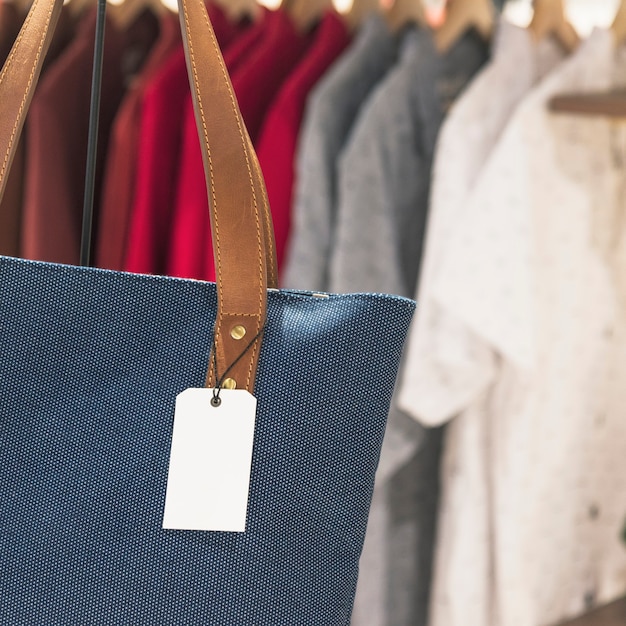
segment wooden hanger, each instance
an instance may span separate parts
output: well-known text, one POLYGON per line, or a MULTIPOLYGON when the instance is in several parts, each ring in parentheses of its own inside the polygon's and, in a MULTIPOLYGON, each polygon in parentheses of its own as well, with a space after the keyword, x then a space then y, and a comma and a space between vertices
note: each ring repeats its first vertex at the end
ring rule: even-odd
POLYGON ((437 49, 442 53, 446 52, 467 32, 473 28, 486 40, 491 38, 495 25, 494 6, 492 0, 448 0, 444 24, 434 32, 437 49))
POLYGON ((262 8, 257 0, 213 0, 226 14, 230 21, 237 23, 247 18, 255 21, 259 19, 262 14, 262 8))
POLYGON ((626 40, 626 0, 622 0, 617 10, 611 29, 613 32, 617 45, 623 44, 626 40))
MULTIPOLYGON (((599 116, 617 120, 626 121, 626 90, 613 91, 596 93, 582 93, 562 94, 552 99, 549 103, 549 110, 556 113, 564 113, 593 116, 599 116)), ((626 40, 626 0, 622 0, 619 6, 611 28, 613 32, 616 44, 619 45, 626 40)))
MULTIPOLYGON (((107 6, 107 13, 120 30, 124 30, 134 23, 139 16, 146 10, 150 10, 156 15, 162 15, 168 10, 161 0, 124 0, 118 3, 109 2, 107 6)), ((66 0, 67 7, 73 20, 78 20, 89 9, 96 6, 98 0, 66 0)))
MULTIPOLYGON (((110 5, 109 13, 112 19, 120 30, 127 30, 145 11, 149 11, 158 16, 162 16, 171 10, 164 4, 162 0, 124 0, 120 4, 110 5)), ((71 0, 71 2, 76 2, 76 0, 71 0)))
POLYGON ((566 17, 563 0, 534 0, 533 7, 534 11, 532 20, 528 28, 533 35, 536 41, 541 41, 551 36, 555 37, 557 40, 567 52, 572 52, 578 45, 580 41, 578 34, 566 17))
POLYGON ((344 19, 352 31, 357 30, 367 18, 370 14, 381 11, 380 0, 354 0, 352 6, 347 13, 344 14, 344 19))
POLYGON ((392 32, 397 32, 402 28, 410 24, 414 24, 420 26, 424 26, 427 24, 422 0, 395 0, 391 6, 386 12, 386 20, 392 32))
POLYGON ((310 30, 318 23, 325 12, 334 8, 332 0, 283 0, 281 7, 290 15, 297 27, 302 32, 306 32, 310 30))

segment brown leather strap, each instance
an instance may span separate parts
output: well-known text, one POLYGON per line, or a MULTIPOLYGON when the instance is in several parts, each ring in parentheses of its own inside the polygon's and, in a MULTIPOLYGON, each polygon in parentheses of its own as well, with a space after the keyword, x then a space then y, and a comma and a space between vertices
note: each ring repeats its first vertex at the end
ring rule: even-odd
POLYGON ((62 0, 34 0, 20 32, 0 74, 0 201, 3 196, 9 172, 15 153, 27 110, 30 104, 52 36, 62 8, 62 0))
MULTIPOLYGON (((204 3, 200 0, 179 0, 180 17, 209 194, 218 295, 218 311, 215 328, 217 378, 226 374, 240 388, 253 392, 258 358, 266 316, 267 288, 277 285, 276 260, 272 221, 262 174, 239 110, 233 91, 204 3)), ((5 160, 0 173, 0 198, 21 128, 63 0, 36 0, 0 77, 0 157, 5 160)), ((213 386, 217 379, 212 360, 207 377, 207 384, 213 386)))
MULTIPOLYGON (((203 156, 209 199, 217 280, 218 306, 215 335, 215 344, 218 372, 211 365, 207 383, 212 386, 242 354, 264 326, 266 317, 267 269, 265 259, 264 229, 261 212, 264 200, 258 195, 250 143, 218 45, 204 3, 200 0, 179 0, 179 12, 196 116, 203 156), (235 329, 245 331, 243 338, 235 333, 235 329)), ((239 386, 251 390, 262 336, 249 347, 245 357, 239 360, 229 376, 239 386)))

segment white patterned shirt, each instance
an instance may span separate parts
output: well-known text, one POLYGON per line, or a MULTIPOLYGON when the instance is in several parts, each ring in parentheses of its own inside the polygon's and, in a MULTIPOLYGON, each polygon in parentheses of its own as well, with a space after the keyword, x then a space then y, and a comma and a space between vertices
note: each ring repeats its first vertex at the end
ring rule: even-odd
POLYGON ((409 411, 421 401, 435 424, 461 413, 448 428, 443 471, 443 487, 430 626, 549 626, 626 594, 626 549, 619 540, 626 516, 626 314, 619 300, 614 271, 597 236, 620 202, 620 179, 626 175, 623 159, 615 158, 615 130, 607 119, 550 114, 546 106, 551 97, 562 92, 604 90, 612 86, 616 52, 611 32, 598 30, 522 101, 488 159, 461 213, 457 215, 430 289, 438 308, 439 329, 433 324, 430 350, 440 381, 432 383, 432 399, 416 398, 411 356, 403 383, 402 406, 409 411))
POLYGON ((514 25, 503 18, 499 24, 492 61, 484 68, 453 106, 441 130, 436 149, 428 222, 417 300, 419 304, 413 324, 407 367, 399 399, 409 413, 426 426, 440 425, 456 414, 484 383, 472 370, 470 379, 466 379, 466 363, 480 361, 485 376, 491 377, 491 358, 488 350, 482 350, 468 337, 467 328, 453 316, 442 315, 432 293, 451 232, 466 208, 468 199, 481 171, 517 106, 532 87, 564 58, 564 53, 555 41, 545 41, 537 46, 528 30, 514 25), (453 355, 460 364, 459 368, 452 368, 449 361, 439 368, 436 358, 438 351, 453 355), (440 341, 444 342, 443 346, 435 345, 440 341))

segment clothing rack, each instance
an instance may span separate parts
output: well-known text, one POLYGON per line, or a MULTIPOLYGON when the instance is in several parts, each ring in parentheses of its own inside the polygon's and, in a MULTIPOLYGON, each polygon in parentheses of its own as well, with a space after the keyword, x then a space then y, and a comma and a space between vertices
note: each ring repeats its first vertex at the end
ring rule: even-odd
POLYGON ((104 49, 105 24, 107 0, 98 0, 97 8, 96 29, 94 48, 94 54, 89 125, 89 132, 83 213, 80 262, 81 266, 90 266, 93 220, 98 134, 104 49))
POLYGON ((580 94, 566 94, 553 98, 549 104, 550 110, 556 113, 565 113, 606 117, 616 120, 626 120, 626 93, 620 91, 612 93, 580 94))

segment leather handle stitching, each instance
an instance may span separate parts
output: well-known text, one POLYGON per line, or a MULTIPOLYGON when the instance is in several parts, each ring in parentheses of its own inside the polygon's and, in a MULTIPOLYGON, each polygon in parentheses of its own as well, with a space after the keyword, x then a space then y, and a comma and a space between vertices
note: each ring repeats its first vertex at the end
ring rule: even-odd
MULTIPOLYGON (((252 174, 246 142, 241 126, 241 122, 237 113, 236 103, 214 35, 209 27, 208 32, 211 34, 212 43, 219 61, 225 83, 228 88, 229 95, 239 132, 247 167, 250 187, 252 192, 257 234, 258 258, 262 259, 263 252, 257 202, 256 191, 252 178, 252 174)), ((215 208, 216 206, 216 194, 214 184, 211 154, 210 152, 206 119, 200 91, 197 69, 193 47, 190 36, 188 38, 188 45, 201 120, 209 162, 211 192, 215 208)), ((221 260, 219 226, 217 212, 214 208, 215 233, 218 267, 218 278, 220 301, 223 293, 223 286, 221 272, 221 260)), ((259 266, 259 290, 258 313, 254 315, 246 314, 246 316, 257 318, 257 331, 260 327, 263 308, 263 270, 262 262, 259 266)), ((250 363, 245 388, 249 387, 255 358, 258 349, 255 345, 250 363)), ((185 10, 185 20, 187 31, 190 32, 186 0, 182 0, 185 10)), ((216 332, 215 341, 215 349, 218 349, 220 335, 216 332)), ((208 27, 208 15, 203 10, 203 16, 208 27)), ((209 373, 211 374, 212 366, 210 366, 209 373)))
MULTIPOLYGON (((273 285, 277 286, 278 284, 277 269, 272 261, 274 258, 274 243, 271 234, 273 231, 270 219, 271 208, 270 208, 267 196, 263 187, 264 187, 263 176, 257 159, 256 158, 254 170, 257 173, 258 181, 257 181, 261 188, 263 207, 263 214, 265 222, 265 227, 268 234, 268 241, 265 242, 266 246, 269 246, 268 265, 267 271, 269 272, 269 277, 273 285)), ((248 143, 253 151, 253 149, 249 141, 248 143)))
MULTIPOLYGON (((241 125, 241 121, 237 113, 236 100, 228 80, 226 70, 214 36, 212 34, 212 43, 219 61, 224 80, 227 86, 233 113, 236 120, 244 154, 248 173, 250 187, 252 192, 256 226, 257 233, 258 259, 262 260, 263 250, 261 236, 261 229, 258 214, 258 203, 256 193, 256 189, 253 182, 250 160, 243 131, 241 125)), ((259 266, 259 303, 258 316, 246 315, 252 317, 257 317, 257 333, 262 323, 261 317, 263 309, 263 293, 262 289, 263 281, 263 271, 262 262, 259 266)), ((249 388, 259 343, 257 342, 251 355, 245 387, 249 388)), ((203 107, 200 106, 202 120, 205 131, 205 139, 208 146, 208 139, 206 135, 206 124, 203 107)), ((208 27, 208 15, 203 10, 203 16, 208 27)), ((216 336, 216 350, 220 335, 216 336)), ((219 240, 216 244, 219 252, 219 240)), ((193 79, 197 82, 197 74, 193 79)), ((198 90, 198 99, 200 100, 199 88, 198 90)), ((217 217, 216 219, 216 232, 217 230, 217 217)))
MULTIPOLYGON (((264 216, 266 224, 266 228, 269 236, 272 231, 269 215, 270 208, 268 202, 264 200, 264 216)), ((278 285, 278 278, 276 274, 274 264, 269 262, 269 266, 270 278, 273 285, 278 285)), ((273 259, 274 255, 274 248, 273 244, 272 237, 268 237, 268 241, 266 243, 269 247, 270 259, 273 259)))
MULTIPOLYGON (((4 66, 0 72, 0 83, 2 83, 9 68, 13 61, 25 32, 27 31, 32 17, 36 10, 35 8, 39 0, 35 0, 27 16, 24 24, 19 33, 16 41, 10 52, 9 56, 6 61, 4 66)), ((50 14, 52 11, 52 6, 50 9, 50 14)), ((45 33, 44 38, 45 40, 45 33)))
MULTIPOLYGON (((41 54, 48 31, 54 5, 51 5, 46 20, 44 34, 40 41, 36 56, 35 63, 32 68, 24 95, 18 110, 18 115, 12 130, 9 142, 0 171, 0 190, 6 172, 10 154, 16 138, 17 130, 34 78, 41 54)), ((34 5, 31 9, 10 54, 0 75, 0 85, 5 78, 6 73, 12 63, 17 52, 24 33, 27 31, 30 22, 36 10, 37 0, 35 0, 34 5)))
MULTIPOLYGON (((259 207, 252 175, 250 160, 240 118, 237 112, 237 107, 235 97, 228 79, 227 72, 224 64, 214 35, 212 35, 212 44, 215 50, 220 66, 225 83, 227 86, 233 112, 237 125, 245 158, 248 175, 248 180, 252 194, 255 213, 255 219, 257 234, 258 257, 260 261, 263 257, 263 245, 260 224, 258 214, 259 207)), ((258 315, 261 316, 263 309, 263 295, 262 286, 259 289, 259 296, 258 315)), ((263 286, 263 272, 262 263, 259 266, 259 285, 263 286)), ((207 26, 209 26, 208 16, 206 11, 202 11, 207 26)), ((204 111, 201 105, 201 114, 203 122, 205 126, 204 111)), ((208 145, 208 139, 205 132, 205 139, 208 145)), ((199 92, 198 96, 200 100, 199 92)))

